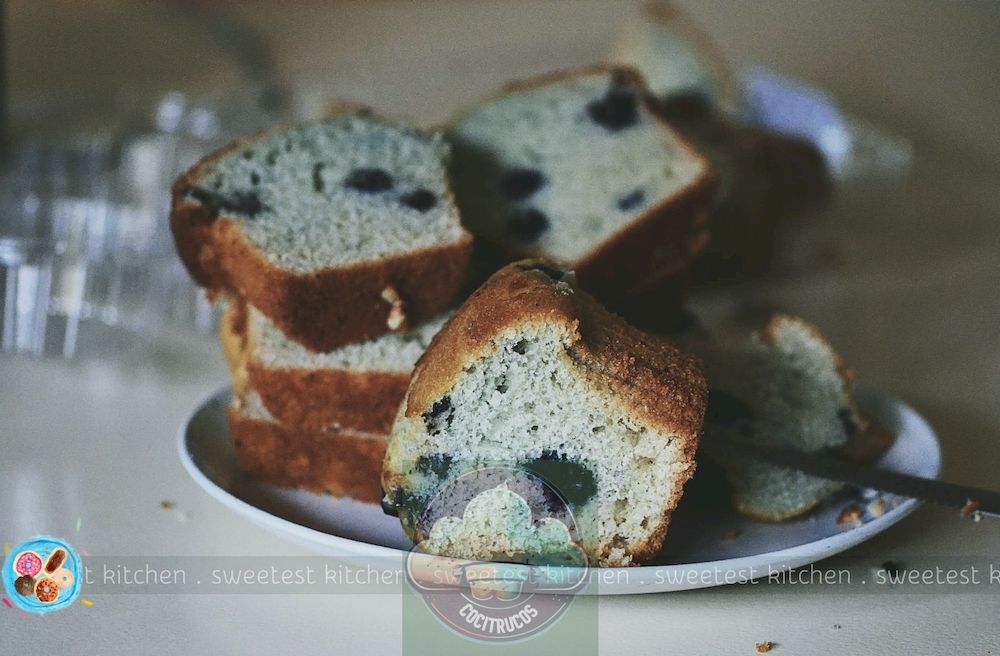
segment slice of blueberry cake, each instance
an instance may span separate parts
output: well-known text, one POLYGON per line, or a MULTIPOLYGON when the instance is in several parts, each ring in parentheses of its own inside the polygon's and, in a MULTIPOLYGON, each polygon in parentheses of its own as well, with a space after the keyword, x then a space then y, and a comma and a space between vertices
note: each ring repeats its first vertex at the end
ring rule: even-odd
POLYGON ((698 96, 727 113, 736 112, 739 96, 739 87, 725 58, 712 38, 680 8, 668 0, 650 0, 642 6, 640 19, 629 23, 619 40, 617 50, 618 60, 637 67, 647 79, 650 89, 658 98, 667 99, 682 96, 698 96))
POLYGON ((219 326, 223 344, 235 344, 236 359, 242 366, 234 370, 234 387, 253 386, 270 413, 284 425, 314 429, 338 428, 387 434, 406 390, 415 363, 447 318, 447 314, 440 315, 431 321, 398 333, 393 333, 319 353, 312 352, 285 336, 263 313, 239 299, 229 299, 219 326))
MULTIPOLYGON (((639 331, 603 309, 589 294, 578 288, 571 273, 539 260, 529 260, 508 265, 486 281, 444 326, 420 360, 391 433, 382 477, 385 510, 398 514, 405 531, 419 544, 434 528, 423 515, 444 483, 484 473, 486 489, 502 484, 519 485, 517 476, 497 476, 503 468, 534 473, 553 488, 572 513, 578 539, 593 565, 626 566, 648 561, 661 548, 672 513, 692 472, 708 391, 698 361, 667 341, 639 331)), ((538 500, 525 490, 521 496, 533 507, 538 500)), ((461 508, 451 508, 447 516, 462 516, 461 508)))
MULTIPOLYGON (((711 390, 705 422, 705 439, 711 441, 713 434, 727 432, 768 445, 783 445, 807 451, 840 450, 848 444, 849 439, 863 433, 866 423, 860 416, 853 397, 853 375, 817 328, 801 319, 779 315, 772 318, 760 331, 732 336, 696 337, 686 344, 704 360, 711 390)), ((734 503, 738 511, 757 519, 780 521, 806 513, 839 487, 837 483, 810 476, 797 471, 750 461, 727 460, 722 463, 734 488, 734 503)))
POLYGON ((603 297, 634 288, 649 279, 684 267, 704 243, 703 223, 714 192, 714 179, 706 160, 690 148, 654 113, 643 79, 632 69, 602 67, 552 75, 512 85, 502 94, 455 119, 447 133, 455 148, 452 170, 458 202, 467 226, 473 233, 511 256, 544 256, 575 270, 581 285, 603 297))
POLYGON ((204 159, 180 177, 174 185, 171 224, 180 256, 197 282, 213 290, 230 290, 263 312, 289 337, 313 350, 321 351, 421 324, 446 310, 461 290, 471 251, 471 238, 461 226, 446 173, 449 148, 440 135, 427 135, 357 111, 302 126, 279 128, 236 143, 204 159))

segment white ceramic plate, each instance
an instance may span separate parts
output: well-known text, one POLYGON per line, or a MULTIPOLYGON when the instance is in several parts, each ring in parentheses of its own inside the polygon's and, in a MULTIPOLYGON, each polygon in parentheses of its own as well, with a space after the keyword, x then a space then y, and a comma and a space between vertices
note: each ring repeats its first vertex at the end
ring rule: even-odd
MULTIPOLYGON (((837 524, 837 514, 851 502, 865 509, 872 500, 854 489, 836 495, 803 519, 776 524, 755 522, 722 507, 702 507, 686 512, 682 504, 674 518, 664 550, 652 565, 621 570, 601 570, 598 584, 586 589, 596 594, 630 594, 681 590, 726 584, 726 572, 740 580, 813 563, 857 545, 901 520, 919 505, 915 500, 884 495, 885 512, 878 516, 866 511, 860 522, 846 527, 837 524)), ((230 398, 229 388, 223 388, 200 404, 182 425, 178 442, 182 463, 194 480, 215 499, 267 530, 322 554, 379 562, 384 567, 402 567, 405 553, 411 546, 395 518, 384 515, 379 506, 268 485, 249 478, 237 468, 228 433, 225 410, 230 398)), ((940 445, 932 429, 921 416, 904 404, 869 388, 858 386, 858 401, 863 413, 896 435, 896 442, 880 463, 881 467, 925 477, 938 477, 941 460, 940 445)))

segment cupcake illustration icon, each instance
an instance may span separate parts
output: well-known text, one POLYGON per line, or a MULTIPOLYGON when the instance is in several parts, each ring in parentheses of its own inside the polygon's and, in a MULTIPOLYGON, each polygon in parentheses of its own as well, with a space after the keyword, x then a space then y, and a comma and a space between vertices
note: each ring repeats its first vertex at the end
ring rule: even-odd
POLYGON ((80 590, 82 561, 74 549, 61 539, 45 536, 40 536, 22 543, 11 550, 3 565, 2 578, 7 597, 19 608, 27 612, 44 613, 68 607, 78 597, 80 590))

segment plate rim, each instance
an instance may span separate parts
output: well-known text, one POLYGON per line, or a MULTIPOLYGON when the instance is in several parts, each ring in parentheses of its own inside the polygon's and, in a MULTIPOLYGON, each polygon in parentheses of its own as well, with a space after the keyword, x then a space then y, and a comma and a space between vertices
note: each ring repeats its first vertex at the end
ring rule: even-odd
MULTIPOLYGON (((847 550, 890 528, 922 505, 923 501, 907 498, 878 518, 837 534, 785 548, 746 556, 699 562, 596 569, 605 578, 617 581, 622 575, 627 580, 640 577, 636 583, 589 586, 584 594, 613 595, 667 592, 720 586, 726 583, 650 585, 643 577, 668 572, 711 568, 742 571, 750 568, 754 571, 763 566, 780 561, 782 565, 769 571, 782 572, 818 562, 847 550)), ((198 466, 188 445, 188 436, 193 420, 211 404, 221 401, 221 397, 232 394, 230 385, 226 384, 204 396, 184 418, 178 430, 177 447, 182 466, 195 483, 213 498, 243 517, 273 533, 311 549, 320 549, 329 553, 332 548, 338 549, 342 557, 384 557, 398 558, 402 569, 407 552, 397 548, 374 544, 321 531, 273 514, 240 498, 214 481, 198 466)), ((877 389, 858 382, 855 390, 858 397, 874 397, 890 405, 902 415, 908 415, 922 424, 934 448, 927 451, 925 465, 935 480, 940 476, 942 464, 941 442, 935 431, 922 415, 906 403, 877 389)))

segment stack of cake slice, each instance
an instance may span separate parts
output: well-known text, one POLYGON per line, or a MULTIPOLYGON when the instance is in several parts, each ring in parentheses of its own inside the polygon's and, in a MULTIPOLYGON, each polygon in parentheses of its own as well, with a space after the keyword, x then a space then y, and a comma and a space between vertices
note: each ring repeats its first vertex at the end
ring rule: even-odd
POLYGON ((471 238, 461 226, 446 175, 448 148, 442 138, 395 125, 358 110, 305 126, 277 129, 232 145, 205 159, 176 181, 171 222, 180 255, 194 278, 215 293, 225 293, 226 310, 219 330, 233 374, 234 401, 229 411, 232 439, 240 465, 248 473, 270 482, 376 502, 380 495, 378 480, 387 434, 414 365, 461 291, 471 254, 471 238))

